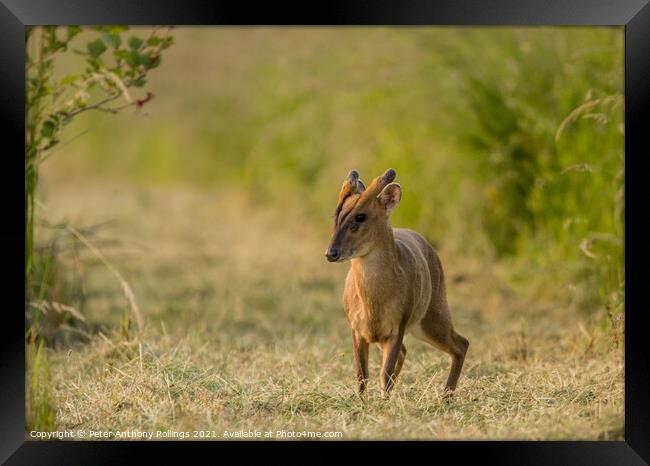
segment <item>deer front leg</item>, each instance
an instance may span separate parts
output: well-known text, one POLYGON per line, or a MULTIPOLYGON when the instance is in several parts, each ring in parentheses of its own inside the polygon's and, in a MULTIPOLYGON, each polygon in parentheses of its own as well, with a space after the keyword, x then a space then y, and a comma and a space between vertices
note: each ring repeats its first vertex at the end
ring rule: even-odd
MULTIPOLYGON (((402 350, 403 344, 402 345, 403 335, 401 331, 398 335, 392 336, 379 344, 382 350, 382 365, 380 382, 385 396, 388 396, 396 380, 397 375, 396 366, 402 350)), ((403 362, 403 357, 400 363, 400 370, 403 362)))
POLYGON ((359 395, 363 396, 367 385, 368 377, 368 350, 369 346, 367 341, 356 332, 353 330, 353 347, 358 385, 359 395))

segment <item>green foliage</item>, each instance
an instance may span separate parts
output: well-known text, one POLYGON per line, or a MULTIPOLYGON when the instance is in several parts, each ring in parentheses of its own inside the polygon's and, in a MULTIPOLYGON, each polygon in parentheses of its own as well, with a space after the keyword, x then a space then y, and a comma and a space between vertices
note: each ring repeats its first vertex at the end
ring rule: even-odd
MULTIPOLYGON (((548 233, 557 241, 564 242, 566 222, 583 216, 589 219, 580 233, 612 228, 611 215, 614 209, 614 196, 608 191, 595 203, 590 188, 604 184, 621 187, 622 180, 616 180, 616 173, 621 166, 623 145, 621 108, 612 106, 596 127, 589 124, 573 125, 572 131, 556 141, 556 135, 563 120, 575 109, 600 94, 620 103, 623 85, 620 72, 622 65, 620 36, 611 43, 611 33, 597 30, 561 33, 518 31, 496 31, 494 35, 500 46, 500 54, 489 53, 477 60, 476 50, 481 49, 482 35, 472 33, 464 45, 468 50, 451 49, 449 59, 452 66, 466 70, 460 80, 465 101, 472 112, 457 115, 460 144, 475 158, 476 171, 485 187, 482 202, 484 228, 499 255, 515 254, 528 237, 548 233), (593 61, 595 52, 583 45, 585 40, 601 47, 609 46, 607 60, 593 61), (590 168, 591 176, 571 172, 577 166, 590 168), (585 213, 585 208, 593 208, 594 212, 585 213), (604 182, 600 177, 611 178, 604 182)), ((593 112, 582 116, 587 118, 597 116, 593 112)), ((575 250, 577 242, 569 246, 575 250)))
POLYGON ((98 39, 94 41, 87 44, 88 52, 93 59, 97 58, 107 50, 107 47, 101 39, 98 39))
POLYGON ((141 87, 145 84, 148 71, 160 65, 162 51, 172 45, 173 41, 168 29, 164 31, 154 30, 146 41, 133 35, 128 39, 129 47, 122 47, 121 35, 129 28, 121 26, 109 26, 93 27, 94 32, 99 33, 99 38, 88 40, 84 49, 72 49, 75 53, 84 56, 85 68, 58 80, 54 79, 55 62, 68 52, 73 40, 84 31, 80 26, 27 27, 27 46, 28 50, 26 68, 27 90, 27 124, 25 166, 26 238, 25 265, 26 296, 28 300, 33 293, 32 282, 35 206, 34 194, 37 186, 39 165, 51 154, 53 148, 58 144, 61 130, 83 111, 94 110, 115 113, 129 106, 140 107, 152 97, 150 93, 145 99, 135 100, 130 96, 128 89, 132 87, 141 87), (110 104, 120 98, 124 98, 127 102, 119 107, 110 104))
POLYGON ((574 290, 573 304, 582 310, 604 306, 622 310, 623 268, 624 177, 622 48, 622 33, 594 29, 579 31, 497 30, 490 36, 499 48, 484 48, 485 34, 469 33, 462 45, 446 50, 446 59, 453 68, 465 70, 458 76, 463 104, 456 106, 471 112, 454 113, 458 145, 473 158, 473 176, 480 181, 482 194, 478 199, 482 228, 498 256, 528 257, 547 288, 569 288, 574 290), (488 51, 477 57, 478 49, 488 51))

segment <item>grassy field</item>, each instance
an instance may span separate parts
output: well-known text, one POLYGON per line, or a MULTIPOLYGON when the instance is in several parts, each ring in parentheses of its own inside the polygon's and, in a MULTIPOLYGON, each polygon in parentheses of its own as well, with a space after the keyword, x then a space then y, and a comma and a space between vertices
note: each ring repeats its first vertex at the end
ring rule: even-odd
MULTIPOLYGON (((605 28, 352 28, 348 29, 182 28, 144 89, 156 95, 139 113, 87 113, 66 128, 60 144, 40 168, 34 272, 34 298, 70 306, 31 320, 43 346, 28 342, 28 421, 41 430, 213 431, 222 439, 225 431, 337 431, 346 439, 623 439, 624 420, 623 310, 624 294, 623 242, 624 190, 622 99, 622 29, 605 28), (345 173, 356 167, 365 181, 394 166, 405 195, 392 216, 394 225, 422 232, 439 251, 448 280, 448 297, 457 330, 471 341, 455 399, 448 405, 441 398, 450 362, 445 354, 407 337, 408 357, 391 399, 382 401, 378 383, 380 352, 370 350, 370 396, 365 404, 357 397, 350 333, 340 301, 348 264, 330 264, 324 259, 336 197, 345 173), (137 307, 126 297, 132 291, 137 307)), ((61 77, 73 71, 77 57, 70 53, 56 70, 61 77)))
POLYGON ((85 286, 92 305, 88 320, 100 325, 88 342, 80 338, 62 350, 48 350, 57 429, 174 431, 215 430, 220 436, 227 430, 341 431, 344 439, 598 439, 623 437, 623 347, 613 348, 608 332, 599 331, 588 318, 577 316, 507 285, 503 267, 482 265, 468 259, 441 254, 450 280, 449 297, 457 328, 472 341, 455 401, 447 406, 440 397, 449 366, 448 356, 407 337, 408 356, 402 376, 390 401, 381 400, 378 382, 380 352, 372 350, 370 397, 365 405, 356 395, 350 333, 339 301, 347 265, 326 263, 322 255, 328 231, 316 231, 279 211, 261 212, 214 192, 132 190, 78 185, 50 193, 51 204, 59 206, 59 213, 85 226, 109 218, 116 222, 95 234, 99 245, 103 237, 120 237, 120 245, 105 246, 131 281, 146 319, 146 327, 138 336, 119 335, 117 319, 126 305, 118 283, 102 266, 86 256, 85 286), (99 219, 89 214, 88 206, 103 214, 99 219))

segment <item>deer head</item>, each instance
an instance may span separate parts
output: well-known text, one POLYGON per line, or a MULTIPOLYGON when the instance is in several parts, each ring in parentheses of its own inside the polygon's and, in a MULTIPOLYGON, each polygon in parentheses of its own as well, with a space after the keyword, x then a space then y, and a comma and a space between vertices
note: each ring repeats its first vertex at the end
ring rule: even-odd
POLYGON ((329 262, 341 262, 356 257, 361 257, 367 254, 374 248, 380 246, 390 228, 388 220, 390 212, 397 206, 401 198, 401 186, 393 181, 397 175, 394 169, 388 169, 384 174, 374 179, 367 188, 362 183, 356 170, 352 170, 346 178, 341 189, 334 217, 334 227, 330 244, 325 254, 329 262))

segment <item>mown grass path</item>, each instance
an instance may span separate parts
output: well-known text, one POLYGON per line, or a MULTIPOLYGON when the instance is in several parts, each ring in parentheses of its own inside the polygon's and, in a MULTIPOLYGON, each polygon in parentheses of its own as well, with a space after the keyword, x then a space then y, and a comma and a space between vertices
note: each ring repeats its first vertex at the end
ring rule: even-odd
MULTIPOLYGON (((347 265, 331 265, 321 257, 329 234, 273 208, 255 209, 241 199, 220 193, 93 186, 51 189, 44 183, 52 213, 79 226, 115 220, 93 238, 130 281, 146 321, 142 334, 121 335, 115 331, 126 307, 121 289, 107 270, 84 255, 84 305, 91 341, 74 340, 49 350, 51 391, 56 407, 57 429, 164 431, 208 430, 222 438, 225 431, 340 431, 346 439, 623 439, 623 350, 592 320, 508 285, 504 264, 484 264, 440 252, 449 279, 448 292, 456 327, 472 341, 457 393, 451 405, 442 401, 442 390, 449 366, 448 356, 407 337, 409 352, 402 375, 390 400, 382 401, 378 385, 379 350, 371 350, 371 384, 366 404, 356 396, 350 334, 339 302, 347 265)), ((73 255, 63 252, 60 260, 72 260, 73 255)))

